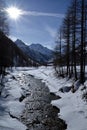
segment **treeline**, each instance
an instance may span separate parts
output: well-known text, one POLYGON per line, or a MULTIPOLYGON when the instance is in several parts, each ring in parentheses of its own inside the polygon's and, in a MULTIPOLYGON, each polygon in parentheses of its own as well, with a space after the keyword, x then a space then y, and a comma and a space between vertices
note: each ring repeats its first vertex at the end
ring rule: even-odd
POLYGON ((64 19, 59 31, 58 32, 58 36, 56 42, 57 43, 55 49, 55 53, 54 64, 56 72, 60 75, 63 75, 63 77, 66 73, 66 76, 70 77, 74 77, 77 81, 79 78, 81 83, 84 83, 85 79, 85 69, 87 52, 86 48, 87 50, 87 0, 72 0, 71 4, 67 10, 67 12, 64 19), (80 71, 79 76, 77 70, 77 66, 80 66, 80 71))

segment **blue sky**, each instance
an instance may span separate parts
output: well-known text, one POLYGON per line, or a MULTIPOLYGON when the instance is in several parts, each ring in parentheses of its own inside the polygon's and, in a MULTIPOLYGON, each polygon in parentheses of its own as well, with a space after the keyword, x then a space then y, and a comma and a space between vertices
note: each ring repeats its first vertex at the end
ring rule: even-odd
POLYGON ((67 8, 69 5, 71 1, 72 0, 6 0, 7 7, 14 6, 15 6, 24 11, 28 13, 27 14, 22 16, 17 20, 16 21, 9 18, 8 18, 10 22, 10 36, 13 40, 17 39, 17 38, 22 40, 23 41, 28 44, 37 43, 39 43, 50 48, 53 48, 55 45, 56 34, 62 22, 64 16, 66 12, 67 8))

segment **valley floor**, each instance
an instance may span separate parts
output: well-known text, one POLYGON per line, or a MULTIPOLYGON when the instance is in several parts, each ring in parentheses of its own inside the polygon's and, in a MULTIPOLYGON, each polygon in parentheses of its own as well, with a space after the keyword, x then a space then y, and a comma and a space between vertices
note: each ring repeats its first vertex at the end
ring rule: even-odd
MULTIPOLYGON (((59 91, 59 89, 64 88, 70 87, 74 83, 73 79, 70 80, 66 78, 62 79, 55 76, 54 69, 51 67, 41 67, 37 68, 19 68, 13 69, 13 72, 9 72, 11 73, 4 78, 5 85, 0 98, 0 130, 25 130, 28 128, 20 122, 21 120, 24 124, 23 119, 25 119, 25 116, 29 116, 33 115, 31 110, 31 112, 30 115, 26 113, 25 105, 30 111, 32 105, 34 105, 35 109, 37 108, 35 107, 40 107, 39 104, 38 100, 37 102, 38 106, 34 104, 31 103, 31 105, 28 104, 29 100, 31 101, 31 98, 24 98, 26 97, 33 96, 33 98, 37 99, 37 96, 35 96, 37 88, 42 90, 42 93, 45 86, 45 85, 49 87, 49 91, 46 86, 46 90, 47 92, 46 97, 43 98, 48 100, 50 98, 47 98, 49 94, 48 94, 50 89, 50 93, 53 93, 61 97, 60 99, 52 100, 51 102, 52 106, 57 106, 53 108, 59 107, 58 108, 60 109, 60 113, 58 113, 58 116, 66 122, 67 126, 67 130, 86 130, 87 128, 87 102, 84 100, 82 98, 83 92, 84 94, 86 90, 84 90, 82 91, 83 86, 81 85, 75 93, 70 92, 72 91, 62 93, 64 92, 59 91), (31 89, 32 91, 31 85, 33 88, 33 81, 29 79, 31 79, 35 77, 37 79, 41 79, 37 81, 39 83, 34 89, 32 93, 31 89), (39 84, 41 84, 41 81, 45 83, 44 85, 41 85, 41 88, 38 88, 39 84), (21 119, 18 118, 21 117, 21 119)), ((32 121, 37 122, 40 120, 36 119, 38 120, 34 120, 32 121)), ((85 86, 87 87, 87 82, 85 82, 85 86)), ((29 122, 29 120, 26 120, 26 122, 29 122)), ((41 93, 38 94, 40 94, 39 96, 40 98, 41 93)), ((77 88, 77 84, 75 84, 76 86, 77 88)), ((27 125, 30 125, 28 124, 24 123, 27 125)), ((43 108, 44 105, 41 107, 43 108)), ((43 103, 40 104, 44 104, 44 102, 43 103)))
POLYGON ((13 72, 9 72, 9 74, 3 79, 3 83, 4 87, 1 94, 0 99, 0 130, 50 130, 65 130, 66 126, 65 122, 61 119, 58 117, 59 109, 52 105, 51 102, 52 99, 59 99, 59 97, 51 93, 51 95, 48 88, 45 84, 46 83, 42 83, 40 79, 33 78, 35 77, 31 75, 30 75, 28 71, 29 69, 27 70, 23 68, 19 69, 17 67, 16 71, 14 68, 13 72))
MULTIPOLYGON (((30 74, 36 77, 37 78, 42 79, 42 82, 46 82, 44 83, 49 87, 50 91, 51 92, 52 92, 61 97, 61 99, 52 101, 51 104, 59 108, 60 108, 60 118, 61 118, 66 121, 67 126, 67 130, 87 130, 87 103, 86 101, 82 99, 82 96, 86 91, 87 93, 87 81, 84 83, 86 87, 86 90, 85 88, 82 92, 83 86, 83 85, 78 86, 78 82, 73 81, 73 79, 63 78, 65 79, 61 78, 55 77, 55 73, 53 68, 51 67, 41 67, 37 69, 36 68, 32 68, 27 72, 30 74), (77 90, 75 93, 70 92, 72 91, 62 93, 62 92, 59 91, 60 88, 64 88, 67 87, 65 88, 72 86, 72 84, 74 84, 77 90)), ((87 71, 87 68, 86 69, 87 71)))

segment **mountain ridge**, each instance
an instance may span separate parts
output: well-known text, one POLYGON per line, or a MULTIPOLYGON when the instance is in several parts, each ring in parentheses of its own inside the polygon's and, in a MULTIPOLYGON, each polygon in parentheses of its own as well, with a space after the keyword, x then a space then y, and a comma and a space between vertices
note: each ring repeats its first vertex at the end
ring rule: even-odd
POLYGON ((35 61, 40 63, 41 64, 48 64, 48 63, 53 57, 53 51, 49 49, 46 47, 45 47, 38 43, 37 44, 33 43, 31 45, 27 45, 22 41, 19 39, 18 38, 15 42, 16 45, 21 49, 23 49, 21 50, 25 53, 35 61))

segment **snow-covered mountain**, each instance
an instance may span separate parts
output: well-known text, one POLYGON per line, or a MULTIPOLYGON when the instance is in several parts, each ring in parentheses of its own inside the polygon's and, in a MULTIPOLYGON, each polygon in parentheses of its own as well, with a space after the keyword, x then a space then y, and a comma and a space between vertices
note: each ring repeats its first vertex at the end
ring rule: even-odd
POLYGON ((22 51, 28 55, 30 57, 32 58, 30 59, 34 59, 33 60, 38 62, 42 64, 47 64, 50 60, 51 62, 51 60, 53 57, 53 51, 45 47, 40 44, 32 44, 29 46, 27 45, 22 41, 18 39, 15 41, 15 42, 17 46, 21 49, 22 49, 22 51))
POLYGON ((34 44, 34 43, 30 45, 29 48, 35 51, 39 51, 37 52, 44 54, 42 55, 46 55, 50 57, 51 55, 52 57, 52 50, 51 50, 46 47, 44 47, 40 44, 34 44))

